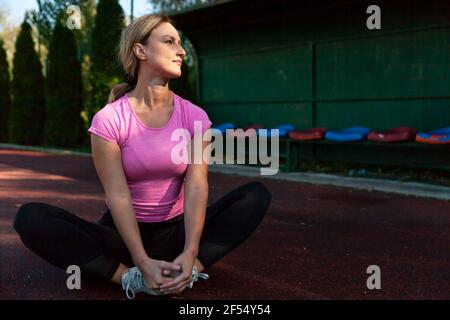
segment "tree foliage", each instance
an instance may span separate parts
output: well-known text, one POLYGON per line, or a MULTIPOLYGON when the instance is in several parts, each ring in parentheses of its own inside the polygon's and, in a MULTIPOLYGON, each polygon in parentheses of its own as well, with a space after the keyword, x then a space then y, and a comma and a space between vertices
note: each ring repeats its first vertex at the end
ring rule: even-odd
POLYGON ((52 35, 49 49, 48 60, 48 72, 46 82, 46 118, 44 134, 44 144, 55 146, 74 146, 79 143, 84 126, 80 115, 82 107, 82 90, 81 67, 80 63, 77 58, 77 46, 74 33, 70 30, 58 19, 52 35))
POLYGON ((89 114, 90 120, 95 112, 106 104, 108 96, 112 86, 123 80, 123 72, 116 55, 117 48, 122 30, 125 26, 125 19, 123 11, 117 0, 100 0, 97 6, 97 12, 92 37, 92 46, 91 69, 90 76, 92 89, 89 114))
POLYGON ((79 47, 78 54, 79 61, 85 53, 90 54, 91 50, 90 43, 94 21, 95 11, 95 0, 37 0, 38 6, 38 10, 33 10, 29 12, 29 20, 31 24, 35 26, 38 31, 38 41, 43 48, 48 48, 52 33, 59 18, 64 24, 69 18, 68 10, 69 6, 74 5, 78 7, 80 11, 80 20, 81 28, 73 30, 79 47))
POLYGON ((36 0, 38 5, 38 10, 34 10, 30 11, 29 18, 31 23, 37 27, 39 34, 39 42, 43 44, 43 45, 48 48, 51 37, 52 32, 56 24, 58 18, 62 19, 65 17, 61 13, 65 12, 70 5, 75 5, 80 6, 82 1, 80 0, 36 0))
POLYGON ((1 91, 0 98, 0 141, 5 142, 8 140, 9 115, 11 102, 10 99, 10 84, 9 69, 7 59, 6 52, 3 46, 3 42, 0 38, 0 93, 1 91))
POLYGON ((20 26, 14 24, 8 20, 8 16, 9 12, 6 8, 0 8, 0 38, 3 42, 3 47, 6 51, 7 59, 10 68, 9 72, 11 72, 12 62, 14 50, 15 42, 17 36, 20 30, 20 26))
POLYGON ((21 29, 17 38, 13 63, 12 96, 12 104, 10 112, 9 131, 9 135, 10 141, 14 143, 31 144, 40 144, 42 141, 42 131, 45 119, 44 92, 44 78, 42 74, 42 67, 37 54, 34 48, 34 43, 31 34, 31 26, 25 21, 21 24, 21 29))
POLYGON ((155 6, 158 11, 163 12, 178 11, 189 8, 190 7, 210 4, 214 3, 223 2, 223 0, 151 0, 150 2, 155 6))

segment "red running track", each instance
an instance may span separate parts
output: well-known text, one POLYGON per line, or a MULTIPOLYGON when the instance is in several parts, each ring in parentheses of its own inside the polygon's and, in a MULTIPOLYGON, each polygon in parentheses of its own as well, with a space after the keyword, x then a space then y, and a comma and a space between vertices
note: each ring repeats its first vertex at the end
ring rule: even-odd
MULTIPOLYGON (((188 290, 178 296, 167 299, 450 299, 450 205, 448 201, 436 200, 269 179, 251 178, 263 182, 272 193, 273 200, 265 219, 255 233, 244 243, 208 270, 210 280, 196 283, 193 290, 188 290), (378 265, 381 269, 381 290, 368 290, 366 286, 367 275, 366 270, 369 265, 378 265)), ((86 157, 53 155, 37 152, 0 149, 0 216, 1 240, 0 263, 0 299, 125 299, 120 286, 108 283, 82 281, 82 290, 68 290, 66 284, 67 274, 31 253, 22 243, 12 227, 12 220, 19 205, 32 201, 41 201, 62 207, 92 221, 98 218, 103 204, 103 190, 99 182, 91 159, 86 157)), ((231 189, 249 181, 247 177, 209 173, 210 203, 231 189)), ((161 299, 141 294, 138 299, 161 299)))

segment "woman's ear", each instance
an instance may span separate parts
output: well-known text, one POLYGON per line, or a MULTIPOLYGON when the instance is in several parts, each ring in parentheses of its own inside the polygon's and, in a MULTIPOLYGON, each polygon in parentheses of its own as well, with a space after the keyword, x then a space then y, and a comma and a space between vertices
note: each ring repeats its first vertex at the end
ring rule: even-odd
POLYGON ((139 60, 146 60, 147 58, 146 52, 144 47, 143 45, 139 43, 135 43, 133 46, 133 51, 136 56, 139 60))

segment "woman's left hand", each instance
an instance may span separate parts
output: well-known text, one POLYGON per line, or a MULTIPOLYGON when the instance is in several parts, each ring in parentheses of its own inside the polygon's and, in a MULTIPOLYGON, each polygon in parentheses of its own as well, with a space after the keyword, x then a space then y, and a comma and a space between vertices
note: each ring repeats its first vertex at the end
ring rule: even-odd
POLYGON ((168 295, 175 294, 179 294, 186 289, 189 284, 191 283, 192 279, 192 271, 194 264, 195 256, 186 252, 181 253, 173 262, 174 264, 181 265, 181 272, 173 273, 171 274, 175 274, 175 278, 161 286, 160 289, 162 293, 168 295))

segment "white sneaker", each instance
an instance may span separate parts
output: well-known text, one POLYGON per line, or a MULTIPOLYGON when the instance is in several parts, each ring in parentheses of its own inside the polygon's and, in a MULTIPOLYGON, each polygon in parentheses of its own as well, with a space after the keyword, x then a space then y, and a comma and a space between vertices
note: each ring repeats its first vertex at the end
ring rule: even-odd
POLYGON ((144 277, 137 267, 133 267, 127 272, 122 275, 122 287, 126 294, 127 298, 131 300, 135 298, 135 294, 142 292, 152 295, 158 296, 163 294, 158 290, 149 288, 145 281, 144 277))
MULTIPOLYGON (((152 295, 158 296, 163 294, 158 290, 149 288, 145 281, 144 277, 137 267, 133 267, 127 272, 122 275, 122 287, 126 294, 127 298, 131 300, 134 299, 136 294, 142 292, 152 295)), ((192 272, 192 280, 188 286, 191 290, 193 288, 193 284, 200 279, 204 279, 205 280, 209 279, 209 275, 205 273, 200 273, 194 265, 192 272)))

